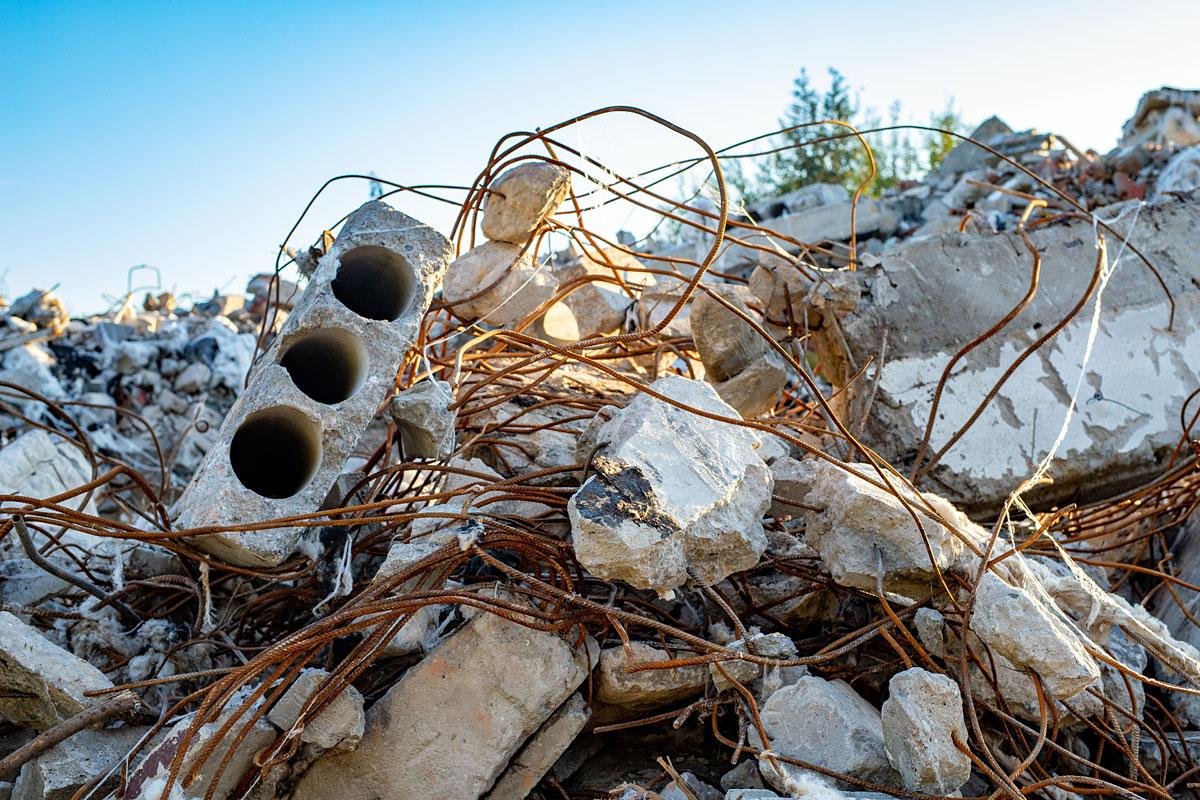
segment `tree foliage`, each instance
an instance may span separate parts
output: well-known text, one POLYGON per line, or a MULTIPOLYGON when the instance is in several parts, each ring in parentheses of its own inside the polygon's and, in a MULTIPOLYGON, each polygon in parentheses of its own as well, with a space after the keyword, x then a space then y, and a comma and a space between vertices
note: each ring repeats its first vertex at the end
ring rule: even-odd
MULTIPOLYGON (((780 121, 783 132, 775 146, 780 149, 761 164, 753 180, 746 180, 750 197, 777 196, 813 183, 832 183, 854 191, 870 173, 870 159, 860 140, 846 128, 827 122, 833 120, 849 123, 860 130, 903 125, 902 105, 896 100, 887 109, 886 121, 875 109, 862 107, 860 98, 839 70, 829 68, 829 88, 823 91, 815 86, 804 68, 793 83, 792 98, 780 121)), ((876 164, 876 177, 867 190, 872 194, 878 194, 906 180, 917 179, 941 162, 956 140, 947 133, 923 133, 906 129, 893 129, 865 135, 876 164)), ((963 122, 951 99, 943 110, 930 114, 930 126, 957 132, 964 131, 963 122)))

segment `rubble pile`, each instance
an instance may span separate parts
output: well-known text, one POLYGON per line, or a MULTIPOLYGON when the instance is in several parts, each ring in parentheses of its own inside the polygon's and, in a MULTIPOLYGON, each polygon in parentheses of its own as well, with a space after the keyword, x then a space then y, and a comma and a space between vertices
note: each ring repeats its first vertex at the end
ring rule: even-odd
MULTIPOLYGON (((1200 748, 1200 442, 1193 428, 1200 415, 1200 93, 1163 88, 1143 97, 1112 153, 1081 152, 1063 138, 986 121, 924 180, 869 198, 819 184, 732 214, 720 180, 716 204, 677 202, 555 142, 559 126, 505 138, 465 198, 449 238, 375 198, 309 247, 289 251, 301 280, 257 274, 242 295, 215 295, 184 311, 170 294, 130 295, 106 314, 75 319, 50 291, 36 290, 3 306, 0 354, 0 800, 275 800, 412 798, 722 800, 966 797, 1194 797, 1200 748), (610 201, 653 207, 686 227, 680 241, 608 239, 587 227, 588 210, 610 201)), ((706 147, 691 166, 720 174, 720 158, 706 147)))

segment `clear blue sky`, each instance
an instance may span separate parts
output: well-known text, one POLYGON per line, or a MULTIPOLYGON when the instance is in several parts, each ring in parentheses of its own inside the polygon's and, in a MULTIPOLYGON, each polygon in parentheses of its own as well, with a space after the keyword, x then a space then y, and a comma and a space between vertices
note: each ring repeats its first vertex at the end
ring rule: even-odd
MULTIPOLYGON (((718 147, 773 128, 800 66, 817 75, 836 65, 877 108, 899 98, 911 116, 922 120, 952 95, 968 121, 996 113, 1013 125, 1061 132, 1082 147, 1110 148, 1142 91, 1165 84, 1200 87, 1200 2, 1057 2, 706 2, 510 3, 140 3, 0 2, 0 210, 5 245, 0 252, 0 290, 11 296, 55 282, 76 314, 103 306, 102 295, 121 294, 129 266, 146 262, 162 268, 165 285, 180 290, 241 289, 248 274, 268 269, 284 233, 317 185, 336 173, 370 171, 401 182, 469 182, 481 168, 495 139, 507 131, 546 125, 603 104, 637 104, 690 128, 718 147)), ((608 120, 572 135, 591 152, 625 173, 693 153, 679 143, 634 124, 608 120)), ((367 197, 366 186, 356 185, 329 194, 300 235, 303 242, 367 197)), ((402 201, 400 207, 445 230, 451 217, 430 204, 402 201)))

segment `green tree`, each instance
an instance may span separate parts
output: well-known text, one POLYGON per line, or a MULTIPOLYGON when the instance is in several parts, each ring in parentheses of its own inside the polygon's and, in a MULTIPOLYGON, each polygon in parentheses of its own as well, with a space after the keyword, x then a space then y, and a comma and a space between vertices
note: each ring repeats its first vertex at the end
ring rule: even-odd
MULTIPOLYGON (((754 199, 781 195, 812 183, 833 183, 853 192, 870 173, 870 160, 861 142, 844 127, 819 123, 825 120, 836 120, 848 123, 861 131, 885 127, 882 116, 873 109, 862 107, 858 95, 851 92, 846 78, 835 68, 829 68, 830 86, 823 92, 814 87, 805 69, 801 69, 793 84, 792 99, 780 121, 785 130, 775 147, 783 147, 765 161, 752 179, 739 175, 744 195, 754 199)), ((877 195, 906 181, 919 179, 939 164, 957 141, 950 133, 925 133, 894 129, 865 136, 876 164, 876 177, 866 191, 877 195)), ((967 130, 951 97, 943 110, 930 114, 930 126, 959 134, 967 130)), ((903 116, 900 101, 895 101, 888 107, 886 127, 901 126, 903 116)))
POLYGON ((947 102, 943 110, 930 114, 930 127, 937 128, 943 131, 938 133, 928 133, 925 138, 927 165, 927 169, 931 170, 937 167, 949 152, 960 140, 953 136, 950 132, 962 134, 966 134, 969 130, 955 106, 953 96, 947 102))
POLYGON ((825 139, 848 133, 841 126, 813 124, 826 120, 853 121, 860 111, 858 95, 852 95, 846 80, 838 70, 829 68, 830 86, 824 94, 813 86, 806 70, 802 68, 794 83, 791 101, 781 121, 781 126, 788 129, 781 136, 787 148, 773 155, 761 178, 771 194, 782 194, 812 183, 834 183, 854 188, 861 180, 866 157, 856 137, 825 139))

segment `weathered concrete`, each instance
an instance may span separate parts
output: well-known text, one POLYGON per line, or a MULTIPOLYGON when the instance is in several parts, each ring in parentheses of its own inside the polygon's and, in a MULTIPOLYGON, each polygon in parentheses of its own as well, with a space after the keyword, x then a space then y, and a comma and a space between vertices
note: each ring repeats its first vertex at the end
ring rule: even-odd
POLYGON ((666 651, 642 642, 630 642, 628 653, 624 647, 607 648, 601 652, 596 677, 596 715, 599 722, 635 718, 647 712, 683 702, 700 694, 707 679, 707 670, 701 666, 631 672, 626 671, 631 665, 669 661, 673 658, 666 651))
POLYGON ((714 384, 718 395, 744 418, 749 419, 763 415, 774 406, 787 383, 789 372, 787 362, 777 353, 771 352, 764 355, 731 378, 714 384))
POLYGON ((560 288, 564 290, 569 283, 591 276, 595 278, 574 289, 564 298, 550 307, 540 321, 541 331, 554 341, 573 342, 590 336, 610 333, 619 329, 625 321, 626 313, 635 300, 615 280, 623 281, 637 297, 641 289, 654 284, 654 276, 641 271, 647 267, 636 258, 614 247, 599 252, 587 251, 569 263, 554 267, 554 274, 560 288))
MULTIPOLYGON (((115 765, 134 747, 149 728, 143 727, 107 730, 86 729, 65 740, 24 765, 13 787, 12 800, 68 800, 86 783, 115 765)), ((116 772, 98 785, 96 795, 103 796, 115 786, 119 776, 116 772)))
MULTIPOLYGON (((1027 494, 1036 507, 1106 496, 1141 483, 1158 472, 1178 438, 1180 407, 1200 381, 1200 368, 1184 354, 1200 352, 1200 288, 1196 284, 1195 254, 1200 248, 1200 227, 1194 224, 1200 201, 1164 201, 1142 209, 1130 241, 1154 263, 1175 300, 1174 326, 1164 290, 1134 254, 1126 251, 1104 294, 1100 326, 1072 423, 1050 473, 1054 481, 1027 494)), ((882 331, 888 331, 887 349, 864 441, 903 471, 922 438, 938 379, 954 353, 1003 317, 1027 291, 1033 260, 1017 234, 981 235, 953 233, 899 246, 884 254, 880 266, 859 271, 869 295, 859 313, 845 319, 845 337, 858 364, 878 355, 882 331)), ((1090 303, 1058 336, 1019 366, 976 422, 930 473, 928 484, 971 514, 989 515, 1025 479, 1054 442, 1078 376, 1093 307, 1090 303)), ((1093 273, 1097 257, 1091 222, 1072 221, 1033 230, 1029 235, 1044 257, 1037 296, 1004 331, 964 357, 946 385, 930 441, 934 452, 944 447, 1013 361, 1028 346, 1051 329, 1081 297, 1093 273)), ((1109 236, 1109 264, 1120 248, 1119 239, 1109 236)), ((1131 212, 1113 227, 1125 235, 1133 216, 1131 212)), ((1102 215, 1112 219, 1123 207, 1109 206, 1102 215)))
MULTIPOLYGON (((969 141, 956 140, 956 144, 945 156, 942 161, 930 176, 930 181, 939 176, 951 175, 983 167, 996 161, 996 157, 969 141)), ((995 116, 991 116, 970 133, 970 138, 985 144, 1000 136, 1011 134, 1012 130, 1007 124, 995 116)))
POLYGON ((800 517, 805 510, 796 504, 803 503, 807 504, 807 497, 820 470, 818 466, 821 460, 811 458, 800 460, 785 455, 770 462, 770 467, 774 482, 773 495, 781 499, 773 499, 768 513, 775 518, 785 515, 800 517))
POLYGON ((488 790, 520 747, 574 691, 584 679, 596 655, 578 651, 556 634, 531 630, 492 614, 480 613, 405 674, 401 680, 368 710, 366 731, 358 748, 349 754, 328 754, 317 761, 300 782, 293 800, 325 800, 332 797, 353 797, 359 800, 478 798, 488 790))
POLYGON ((1121 144, 1154 145, 1172 144, 1182 147, 1200 143, 1200 91, 1163 87, 1147 92, 1141 97, 1133 115, 1123 126, 1121 144))
MULTIPOLYGON (((576 557, 595 575, 667 594, 693 577, 709 585, 755 564, 768 543, 760 520, 770 503, 772 480, 766 465, 755 452, 760 440, 752 431, 700 417, 642 393, 598 431, 598 448, 591 462, 597 471, 568 502, 576 557)), ((652 383, 651 388, 684 404, 727 417, 738 416, 706 383, 669 375, 652 383)))
POLYGON ((660 792, 661 800, 713 800, 722 800, 724 793, 698 779, 695 775, 689 772, 682 772, 680 776, 684 785, 688 789, 688 794, 680 787, 676 781, 672 781, 660 792))
POLYGON ((455 313, 467 319, 476 319, 496 327, 511 327, 526 318, 556 293, 558 281, 548 269, 534 264, 530 254, 522 251, 521 245, 490 241, 480 244, 454 261, 447 270, 443 287, 443 300, 452 305, 455 313))
POLYGON ((235 697, 217 719, 202 726, 190 743, 170 792, 166 793, 171 764, 183 742, 193 718, 191 714, 172 727, 165 737, 147 752, 130 773, 125 796, 128 800, 160 800, 163 796, 175 800, 201 800, 211 791, 213 800, 227 800, 247 772, 254 768, 254 761, 260 752, 275 741, 278 732, 264 719, 259 719, 247 730, 248 716, 243 716, 211 751, 202 765, 199 760, 207 742, 228 722, 240 702, 235 697), (194 768, 197 775, 186 785, 182 784, 194 768), (221 765, 228 755, 229 760, 222 771, 221 765))
POLYGON ((77 713, 98 700, 84 696, 84 692, 111 688, 114 684, 95 667, 44 638, 37 630, 7 611, 0 611, 0 711, 10 722, 38 729, 45 729, 77 713))
MULTIPOLYGON (((735 650, 769 658, 784 660, 794 657, 797 652, 795 645, 786 635, 778 632, 763 635, 755 629, 750 629, 748 640, 739 639, 730 643, 728 648, 735 650)), ((768 668, 756 663, 738 660, 728 660, 708 665, 710 676, 717 691, 733 690, 734 685, 722 672, 726 673, 733 679, 744 685, 749 683, 762 676, 768 668)))
POLYGON ((1194 192, 1200 188, 1200 145, 1194 145, 1175 154, 1163 169, 1158 178, 1155 187, 1156 192, 1160 195, 1167 193, 1185 193, 1194 192))
MULTIPOLYGON (((910 514, 895 496, 828 462, 814 460, 812 468, 816 476, 804 501, 823 511, 808 511, 805 544, 814 547, 838 584, 875 592, 881 563, 885 589, 914 598, 929 592, 937 582, 929 552, 940 570, 961 570, 975 563, 976 557, 967 542, 980 549, 987 541, 987 533, 943 499, 928 492, 922 496, 954 529, 934 520, 917 510, 917 516, 925 532, 924 538, 910 514)), ((852 464, 861 474, 876 477, 874 469, 868 464, 852 464)), ((920 508, 919 500, 910 491, 906 496, 915 508, 920 508)), ((892 476, 894 485, 902 490, 899 480, 892 476)))
POLYGON ((1101 674, 1096 662, 1087 652, 1078 636, 1047 607, 1027 590, 1010 585, 991 572, 986 572, 979 584, 971 627, 981 640, 1019 667, 1025 667, 1037 673, 1049 694, 1060 700, 1069 699, 1101 680, 1101 674))
POLYGON ((484 200, 483 233, 490 240, 524 244, 549 215, 553 214, 566 198, 570 189, 570 172, 565 168, 545 162, 524 162, 508 170, 492 183, 484 200))
POLYGON ((956 747, 952 738, 955 733, 963 746, 969 743, 963 711, 962 697, 958 685, 949 677, 932 673, 914 666, 893 676, 889 683, 889 696, 881 708, 885 749, 890 763, 900 774, 907 789, 928 794, 946 795, 958 790, 970 777, 972 764, 968 756, 956 747))
MULTIPOLYGON (((415 339, 420 321, 449 258, 450 244, 434 230, 376 200, 352 213, 274 342, 264 355, 248 386, 225 420, 217 443, 208 453, 180 501, 177 528, 239 524, 316 511, 340 473, 343 464, 389 391, 404 355, 415 339)), ((232 563, 255 566, 276 565, 291 555, 304 529, 286 527, 248 533, 209 534, 193 540, 198 546, 232 563)))
MULTIPOLYGON (((894 783, 895 777, 884 748, 884 736, 880 713, 844 681, 829 681, 813 676, 803 676, 796 683, 775 691, 761 708, 761 717, 770 741, 768 746, 772 752, 795 758, 836 772, 879 783, 894 783)), ((759 767, 765 781, 780 791, 788 791, 787 782, 811 773, 798 767, 780 762, 784 776, 779 775, 767 758, 759 757, 759 767)), ((752 746, 763 747, 755 727, 751 726, 749 736, 752 746)))
MULTIPOLYGON (((693 339, 706 371, 706 376, 716 383, 733 377, 756 361, 767 352, 768 344, 743 318, 706 292, 697 292, 692 304, 693 339)), ((748 287, 730 284, 711 287, 710 291, 751 319, 757 318, 746 303, 754 297, 748 287)))
MULTIPOLYGON (((15 495, 39 501, 52 497, 91 481, 93 477, 92 468, 83 451, 64 437, 39 429, 33 429, 25 432, 0 449, 0 495, 15 495)), ((60 504, 87 514, 96 514, 94 500, 85 494, 60 504)), ((0 553, 23 552, 15 535, 8 535, 0 544, 0 553)), ((1 503, 5 511, 18 509, 26 503, 11 500, 1 503)))
POLYGON ((449 410, 447 405, 454 400, 449 382, 428 380, 423 381, 393 397, 389 404, 389 412, 399 429, 406 457, 444 458, 454 450, 456 413, 449 410))
POLYGON ((514 757, 492 789, 486 796, 486 800, 524 800, 586 725, 591 716, 591 711, 582 695, 576 692, 547 720, 514 757))
MULTIPOLYGON (((362 695, 354 686, 347 686, 316 716, 301 727, 300 740, 324 750, 349 751, 355 749, 362 737, 365 725, 362 695)), ((268 714, 268 720, 285 732, 290 730, 298 721, 306 703, 330 673, 322 669, 304 669, 268 714)))

